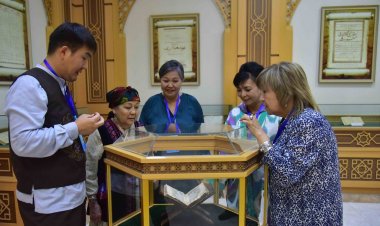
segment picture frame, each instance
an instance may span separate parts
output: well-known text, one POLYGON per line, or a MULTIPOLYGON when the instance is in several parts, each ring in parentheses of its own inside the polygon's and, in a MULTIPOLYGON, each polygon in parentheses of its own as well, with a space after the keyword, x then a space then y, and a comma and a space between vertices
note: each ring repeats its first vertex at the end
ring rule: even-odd
POLYGON ((6 0, 0 0, 0 85, 10 85, 16 78, 30 67, 29 60, 28 35, 27 30, 26 5, 25 0, 14 1, 6 0))
POLYGON ((360 6, 338 7, 322 7, 321 12, 321 25, 320 48, 319 77, 319 83, 372 83, 375 79, 375 71, 378 28, 378 12, 379 6, 360 6))
POLYGON ((162 15, 154 15, 150 16, 151 51, 151 85, 160 85, 160 81, 158 73, 160 67, 168 60, 177 60, 184 66, 184 80, 182 85, 200 85, 200 69, 199 65, 200 61, 199 56, 199 14, 193 13, 195 14, 184 14, 162 15))

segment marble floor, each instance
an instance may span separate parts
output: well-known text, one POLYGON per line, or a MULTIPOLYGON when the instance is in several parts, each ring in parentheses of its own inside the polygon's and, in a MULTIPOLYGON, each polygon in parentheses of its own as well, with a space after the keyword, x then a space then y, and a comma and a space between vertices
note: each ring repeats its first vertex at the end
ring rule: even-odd
POLYGON ((380 226, 380 195, 368 194, 343 194, 343 222, 344 226, 380 226))

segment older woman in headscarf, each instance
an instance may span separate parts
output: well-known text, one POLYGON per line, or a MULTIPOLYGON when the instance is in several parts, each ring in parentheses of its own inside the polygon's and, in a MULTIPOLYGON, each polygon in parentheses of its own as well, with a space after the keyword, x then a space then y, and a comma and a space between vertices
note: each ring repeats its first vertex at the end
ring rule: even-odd
MULTIPOLYGON (((105 225, 108 220, 106 181, 106 170, 104 160, 105 154, 103 146, 113 143, 132 128, 138 126, 137 120, 140 101, 139 95, 137 90, 129 86, 127 87, 118 87, 108 92, 105 98, 109 104, 110 111, 104 125, 100 127, 92 134, 88 138, 86 155, 87 159, 86 164, 86 190, 89 203, 90 225, 105 225)), ((113 205, 118 205, 119 208, 113 209, 113 219, 118 219, 124 215, 136 210, 136 201, 134 195, 137 189, 137 182, 134 177, 127 178, 120 172, 112 171, 112 178, 117 177, 127 181, 119 188, 112 186, 112 201, 113 205)))

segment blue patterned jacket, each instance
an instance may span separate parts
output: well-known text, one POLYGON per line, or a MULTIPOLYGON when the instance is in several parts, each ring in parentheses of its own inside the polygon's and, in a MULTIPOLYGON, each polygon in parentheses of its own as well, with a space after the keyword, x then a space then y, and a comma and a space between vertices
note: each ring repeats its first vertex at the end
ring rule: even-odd
POLYGON ((270 226, 284 225, 299 226, 315 226, 319 225, 328 226, 343 225, 342 216, 342 202, 337 145, 337 141, 331 126, 324 116, 310 108, 306 108, 300 115, 291 117, 290 118, 283 132, 272 148, 263 159, 264 163, 269 165, 270 176, 269 185, 269 203, 270 201, 268 222, 270 226))

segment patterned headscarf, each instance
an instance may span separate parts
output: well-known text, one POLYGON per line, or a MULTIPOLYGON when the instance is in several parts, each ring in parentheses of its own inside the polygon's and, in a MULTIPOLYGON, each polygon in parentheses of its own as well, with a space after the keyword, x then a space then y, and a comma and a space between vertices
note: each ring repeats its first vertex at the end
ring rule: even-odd
POLYGON ((106 94, 106 99, 109 104, 109 108, 113 108, 126 102, 131 101, 140 101, 139 95, 137 90, 129 86, 127 87, 117 87, 110 91, 106 94))

